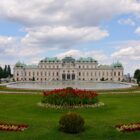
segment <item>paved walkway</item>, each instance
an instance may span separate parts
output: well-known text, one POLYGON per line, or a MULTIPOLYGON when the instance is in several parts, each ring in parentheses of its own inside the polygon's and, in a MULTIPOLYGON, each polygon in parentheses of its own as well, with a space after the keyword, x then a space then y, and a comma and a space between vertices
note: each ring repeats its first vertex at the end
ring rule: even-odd
MULTIPOLYGON (((0 93, 5 94, 42 94, 42 92, 30 92, 26 91, 28 92, 24 91, 8 91, 4 90, 6 91, 0 91, 0 93)), ((124 91, 114 92, 101 92, 98 94, 121 94, 134 93, 140 93, 140 89, 139 91, 134 91, 124 92, 126 91, 122 92, 124 91)))

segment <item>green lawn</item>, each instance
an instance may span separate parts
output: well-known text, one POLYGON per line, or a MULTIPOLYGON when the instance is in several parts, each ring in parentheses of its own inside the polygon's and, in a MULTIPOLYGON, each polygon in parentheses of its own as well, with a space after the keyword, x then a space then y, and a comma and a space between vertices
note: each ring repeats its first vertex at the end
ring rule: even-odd
POLYGON ((116 124, 136 122, 140 122, 140 94, 136 94, 107 94, 99 95, 100 101, 104 102, 105 106, 97 108, 88 108, 68 110, 69 109, 62 109, 58 110, 54 109, 48 109, 37 106, 37 103, 42 99, 41 95, 37 95, 7 94, 0 94, 0 122, 19 123, 24 123, 29 125, 29 128, 23 132, 6 132, 0 131, 0 140, 140 140, 140 132, 136 132, 126 133, 117 132, 114 127, 116 124), (73 135, 71 134, 66 134, 58 131, 58 123, 60 116, 64 113, 69 111, 74 111, 79 113, 85 120, 85 125, 86 129, 83 133, 73 135))

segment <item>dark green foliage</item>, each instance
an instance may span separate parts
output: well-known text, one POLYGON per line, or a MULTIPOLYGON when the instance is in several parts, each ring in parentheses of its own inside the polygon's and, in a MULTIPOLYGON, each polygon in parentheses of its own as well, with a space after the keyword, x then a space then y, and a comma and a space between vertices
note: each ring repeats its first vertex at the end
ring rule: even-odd
MULTIPOLYGON (((100 100, 105 103, 105 106, 97 108, 89 108, 69 109, 71 111, 76 112, 82 116, 85 120, 85 131, 77 134, 69 134, 58 131, 58 122, 63 113, 64 114, 67 113, 68 109, 56 109, 42 108, 37 106, 37 103, 41 100, 40 94, 32 95, 34 94, 0 94, 0 122, 19 123, 24 123, 29 125, 29 129, 23 132, 4 132, 0 131, 0 140, 140 140, 140 132, 136 132, 124 133, 116 131, 115 125, 119 124, 140 122, 140 113, 139 109, 140 105, 140 92, 135 93, 131 90, 125 89, 128 94, 123 94, 119 91, 124 91, 124 89, 119 89, 116 94, 100 94, 100 100)), ((36 93, 36 91, 31 91, 32 93, 36 93)))
POLYGON ((74 89, 71 87, 66 87, 66 89, 70 90, 74 89))
MULTIPOLYGON (((83 95, 80 96, 82 97, 76 96, 75 96, 70 92, 73 90, 68 90, 68 92, 64 94, 62 92, 55 94, 48 94, 47 96, 43 96, 42 103, 46 103, 56 105, 67 106, 82 105, 90 104, 94 104, 98 102, 98 97, 95 93, 95 96, 91 98, 89 97, 85 97, 83 93, 83 95)), ((85 93, 86 95, 86 90, 85 93)))
POLYGON ((11 71, 10 65, 9 64, 7 70, 8 76, 12 77, 10 76, 12 76, 11 71))
POLYGON ((90 100, 86 98, 81 99, 77 97, 73 98, 69 93, 65 98, 61 98, 60 96, 58 97, 57 95, 49 96, 49 99, 48 97, 44 97, 42 101, 42 102, 56 105, 61 105, 64 106, 62 105, 68 106, 81 105, 90 104, 94 104, 98 102, 98 97, 93 98, 95 99, 90 100))
POLYGON ((11 77, 12 76, 11 71, 10 65, 5 65, 4 70, 1 66, 0 69, 0 79, 3 78, 11 77))
POLYGON ((101 81, 105 81, 104 77, 103 77, 99 80, 101 81))
POLYGON ((137 69, 134 74, 134 78, 138 79, 137 80, 138 85, 140 82, 140 69, 137 69))
POLYGON ((3 70, 0 66, 0 79, 3 78, 3 70))
POLYGON ((84 130, 84 123, 85 123, 83 118, 78 114, 73 112, 69 112, 71 113, 68 113, 62 116, 59 121, 59 127, 61 131, 68 133, 78 133, 84 130))

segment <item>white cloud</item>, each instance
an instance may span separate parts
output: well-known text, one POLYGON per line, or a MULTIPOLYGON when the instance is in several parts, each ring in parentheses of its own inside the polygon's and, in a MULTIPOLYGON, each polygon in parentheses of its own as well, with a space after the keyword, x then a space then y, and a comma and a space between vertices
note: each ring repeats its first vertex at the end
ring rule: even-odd
POLYGON ((122 59, 127 61, 134 60, 140 61, 140 46, 134 46, 136 47, 131 47, 123 48, 112 54, 112 57, 117 59, 121 59, 122 61, 122 59))
POLYGON ((128 18, 126 19, 121 19, 117 22, 120 24, 125 25, 135 26, 135 23, 132 19, 128 18))
POLYGON ((14 37, 6 36, 0 36, 0 45, 8 45, 6 44, 12 43, 16 40, 15 39, 14 37))
POLYGON ((140 27, 138 27, 135 31, 136 34, 140 35, 140 27))
POLYGON ((112 0, 106 0, 108 1, 102 0, 69 0, 71 1, 63 0, 33 0, 35 1, 29 0, 9 0, 5 0, 0 2, 0 8, 1 10, 0 17, 18 22, 27 25, 58 25, 64 26, 68 25, 72 26, 94 26, 103 21, 107 19, 109 19, 117 15, 124 14, 134 13, 136 14, 140 12, 140 5, 138 1, 136 0, 118 0, 120 1, 112 0))
POLYGON ((110 35, 109 34, 106 30, 104 30, 100 29, 102 28, 96 27, 88 27, 78 28, 62 26, 57 27, 43 26, 44 27, 28 28, 25 30, 28 32, 26 36, 22 39, 22 43, 23 43, 28 46, 40 46, 48 48, 56 47, 57 48, 65 48, 65 49, 70 47, 78 43, 90 41, 96 41, 104 38, 110 35))
POLYGON ((113 53, 112 52, 111 58, 114 60, 118 60, 123 63, 124 67, 125 73, 131 73, 131 75, 133 75, 135 70, 139 68, 140 68, 140 41, 127 41, 123 42, 119 42, 117 45, 121 46, 116 48, 118 49, 113 53))
POLYGON ((23 57, 28 56, 33 56, 37 54, 41 53, 41 49, 36 47, 30 47, 30 48, 27 46, 25 46, 21 43, 19 38, 7 36, 0 36, 0 57, 18 57, 18 56, 22 57, 25 56, 23 57))
POLYGON ((108 57, 103 53, 105 52, 99 51, 95 51, 91 50, 93 51, 88 51, 74 50, 70 50, 59 54, 57 54, 57 57, 62 58, 64 58, 66 56, 71 56, 75 58, 86 57, 92 57, 98 61, 100 62, 98 63, 102 62, 105 62, 105 60, 107 64, 108 57))
MULTIPOLYGON (((109 35, 108 31, 99 27, 99 23, 103 21, 107 20, 119 15, 132 13, 136 14, 140 12, 140 3, 135 0, 118 0, 120 1, 112 0, 108 0, 107 2, 104 0, 69 0, 71 1, 63 0, 33 0, 35 1, 29 0, 5 0, 0 2, 0 7, 1 11, 0 14, 0 18, 16 22, 22 24, 27 32, 26 36, 22 39, 22 43, 23 43, 27 46, 42 47, 47 46, 47 48, 55 49, 56 48, 67 48, 79 43, 87 41, 94 41, 102 39, 109 35)), ((127 22, 132 24, 133 24, 129 19, 127 22)))
MULTIPOLYGON (((108 31, 104 29, 99 27, 100 23, 115 17, 115 16, 133 14, 139 17, 140 13, 140 3, 136 0, 106 0, 108 1, 102 0, 47 0, 4 0, 0 2, 0 20, 4 19, 18 23, 24 27, 26 34, 27 32, 26 36, 22 38, 10 37, 6 37, 0 36, 0 56, 1 60, 8 57, 11 61, 15 58, 16 60, 21 57, 25 59, 30 57, 34 58, 44 51, 44 52, 49 49, 61 49, 67 48, 74 49, 73 46, 79 43, 101 40, 109 35, 108 31)), ((119 59, 125 61, 130 60, 129 65, 133 61, 139 61, 139 44, 135 43, 135 45, 131 42, 127 43, 122 43, 118 48, 112 55, 112 59, 119 59)), ((86 52, 77 50, 72 50, 58 55, 61 56, 67 54, 71 54, 75 56, 92 56, 96 59, 100 61, 110 61, 108 57, 101 51, 90 51, 86 52)), ((135 22, 128 18, 123 20, 118 21, 122 24, 125 24, 134 26, 135 22)), ((140 30, 138 27, 134 33, 140 34, 140 30)), ((35 60, 33 58, 32 62, 35 60)))

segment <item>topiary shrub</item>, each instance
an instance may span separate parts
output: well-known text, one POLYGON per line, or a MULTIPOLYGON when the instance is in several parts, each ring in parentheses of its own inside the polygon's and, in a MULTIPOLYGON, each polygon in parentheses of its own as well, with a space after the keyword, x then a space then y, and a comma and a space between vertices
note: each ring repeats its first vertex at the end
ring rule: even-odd
POLYGON ((71 87, 66 87, 67 90, 73 90, 73 88, 71 87))
POLYGON ((59 127, 61 131, 68 133, 78 133, 84 130, 84 123, 85 123, 83 118, 78 114, 73 112, 69 112, 71 113, 68 113, 62 116, 59 121, 59 127))

